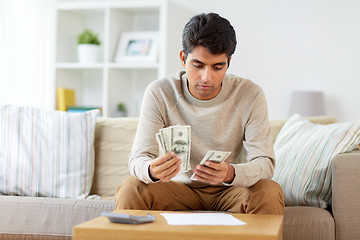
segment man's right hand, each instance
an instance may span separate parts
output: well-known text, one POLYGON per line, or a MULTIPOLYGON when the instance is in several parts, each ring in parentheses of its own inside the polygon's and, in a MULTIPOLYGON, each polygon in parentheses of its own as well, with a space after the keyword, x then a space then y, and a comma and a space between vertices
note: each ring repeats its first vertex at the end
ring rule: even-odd
POLYGON ((156 180, 160 180, 164 182, 168 182, 169 181, 179 172, 181 165, 181 160, 179 156, 175 155, 175 153, 174 152, 170 152, 165 155, 157 157, 150 163, 149 170, 150 177, 156 180))

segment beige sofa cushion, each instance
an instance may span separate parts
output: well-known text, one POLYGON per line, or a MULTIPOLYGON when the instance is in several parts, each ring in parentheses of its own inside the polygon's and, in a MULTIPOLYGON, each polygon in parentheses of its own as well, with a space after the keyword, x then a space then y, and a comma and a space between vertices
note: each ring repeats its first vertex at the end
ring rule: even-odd
POLYGON ((108 201, 81 199, 32 197, 12 196, 0 196, 0 239, 15 240, 54 240, 67 239, 71 240, 72 228, 76 225, 84 222, 96 217, 100 216, 102 212, 108 212, 113 211, 115 204, 113 201, 108 201))
POLYGON ((283 239, 290 240, 303 240, 318 239, 335 240, 335 225, 334 220, 330 212, 327 211, 327 210, 315 207, 295 206, 297 207, 286 207, 284 215, 284 222, 283 239))
POLYGON ((138 121, 138 118, 98 118, 96 123, 95 138, 95 169, 93 185, 90 193, 98 195, 103 199, 114 199, 115 189, 129 176, 130 176, 128 168, 128 158, 134 139, 138 121))
MULTIPOLYGON (((284 124, 285 124, 286 120, 271 120, 270 122, 271 132, 271 136, 274 143, 277 136, 284 124)), ((319 116, 317 117, 311 117, 307 118, 313 123, 318 124, 329 124, 336 123, 337 121, 337 119, 333 117, 327 116, 319 116)))

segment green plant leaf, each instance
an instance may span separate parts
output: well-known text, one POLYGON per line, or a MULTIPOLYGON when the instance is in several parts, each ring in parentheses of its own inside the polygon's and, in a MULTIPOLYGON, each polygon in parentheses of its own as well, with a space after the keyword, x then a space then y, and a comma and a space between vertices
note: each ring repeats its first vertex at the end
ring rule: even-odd
POLYGON ((100 45, 100 41, 97 34, 95 34, 92 30, 88 29, 85 29, 83 32, 78 35, 77 42, 79 44, 91 44, 100 45))

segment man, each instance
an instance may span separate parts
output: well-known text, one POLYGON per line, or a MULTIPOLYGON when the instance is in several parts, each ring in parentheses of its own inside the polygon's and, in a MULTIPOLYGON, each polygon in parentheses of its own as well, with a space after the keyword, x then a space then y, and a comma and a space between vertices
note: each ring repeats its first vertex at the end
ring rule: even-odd
POLYGON ((152 82, 146 89, 135 139, 129 161, 129 169, 133 177, 126 180, 118 189, 116 195, 116 209, 188 210, 203 210, 226 211, 241 213, 268 214, 283 214, 284 208, 283 194, 280 186, 271 180, 275 164, 268 117, 266 101, 262 90, 252 82, 226 73, 236 46, 236 37, 235 32, 229 21, 214 13, 195 15, 185 26, 182 39, 183 49, 180 53, 181 62, 185 70, 173 76, 152 82), (190 163, 192 171, 180 172, 181 160, 173 151, 160 156, 155 136, 159 129, 175 125, 191 125, 191 142, 190 163), (208 150, 229 151, 231 155, 222 163, 207 161, 204 166, 199 163, 208 150), (244 147, 248 156, 243 160, 241 152, 244 147), (189 179, 194 172, 194 180, 189 179))

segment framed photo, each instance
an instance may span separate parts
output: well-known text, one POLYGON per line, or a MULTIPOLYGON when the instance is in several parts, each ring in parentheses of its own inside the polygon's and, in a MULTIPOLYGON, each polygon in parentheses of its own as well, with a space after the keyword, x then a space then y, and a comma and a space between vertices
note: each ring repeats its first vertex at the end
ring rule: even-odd
POLYGON ((115 62, 157 62, 159 48, 158 44, 159 40, 159 36, 158 32, 123 32, 120 39, 117 50, 115 58, 115 62))

